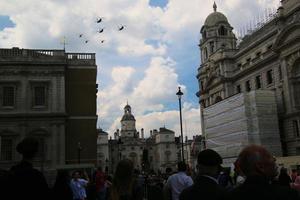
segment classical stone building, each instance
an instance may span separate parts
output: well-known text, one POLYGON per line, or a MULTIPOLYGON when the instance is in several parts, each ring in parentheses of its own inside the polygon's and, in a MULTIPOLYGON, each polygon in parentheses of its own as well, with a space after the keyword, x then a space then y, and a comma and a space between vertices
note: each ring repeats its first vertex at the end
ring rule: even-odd
POLYGON ((201 63, 197 75, 200 90, 197 94, 201 107, 203 126, 203 132, 206 137, 206 147, 217 149, 226 159, 234 158, 242 147, 252 143, 261 144, 265 146, 277 156, 300 155, 300 0, 282 0, 279 9, 261 25, 250 31, 238 43, 232 27, 224 14, 218 12, 216 4, 214 4, 214 10, 206 19, 201 29, 202 38, 199 45, 201 52, 201 63))
POLYGON ((108 133, 102 130, 103 129, 98 129, 97 132, 98 132, 97 143, 97 165, 103 167, 103 171, 104 169, 108 170, 109 161, 109 157, 108 140, 108 133))
POLYGON ((96 163, 96 141, 97 137, 96 128, 96 79, 97 69, 95 61, 95 54, 77 53, 68 53, 63 50, 44 50, 11 48, 13 49, 0 49, 0 136, 1 140, 0 145, 0 164, 1 168, 8 168, 20 159, 20 155, 15 150, 16 146, 24 137, 29 136, 36 137, 40 143, 38 156, 34 165, 43 169, 52 169, 75 163, 96 163))
POLYGON ((157 130, 150 130, 150 137, 146 138, 144 136, 144 129, 141 129, 141 132, 137 132, 135 123, 136 121, 134 115, 132 114, 130 105, 127 104, 124 108, 124 114, 121 120, 121 130, 117 130, 114 134, 114 139, 110 138, 108 142, 109 146, 109 170, 113 172, 119 160, 127 158, 133 161, 135 168, 141 170, 151 170, 165 172, 165 168, 171 168, 175 171, 178 158, 178 145, 175 141, 175 133, 172 131, 164 127, 157 130))

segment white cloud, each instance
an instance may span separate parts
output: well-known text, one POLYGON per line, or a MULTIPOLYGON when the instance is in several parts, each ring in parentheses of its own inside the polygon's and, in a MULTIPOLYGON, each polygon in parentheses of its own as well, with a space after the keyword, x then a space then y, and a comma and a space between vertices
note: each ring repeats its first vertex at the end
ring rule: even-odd
MULTIPOLYGON (((1 15, 8 15, 16 26, 12 28, 7 28, 0 32, 0 46, 5 47, 18 46, 22 48, 62 48, 60 38, 66 35, 68 44, 66 50, 74 52, 96 52, 99 69, 99 75, 98 112, 100 125, 112 132, 120 125, 120 118, 123 113, 123 107, 127 100, 132 107, 136 116, 138 129, 142 127, 148 130, 165 126, 179 133, 179 120, 177 108, 178 104, 176 95, 177 86, 181 85, 186 98, 191 91, 190 78, 195 78, 196 68, 199 64, 197 58, 193 57, 191 50, 198 44, 200 35, 199 31, 209 13, 213 12, 211 0, 169 0, 167 5, 164 9, 149 6, 149 0, 124 0, 120 1, 102 0, 46 0, 42 1, 34 0, 19 1, 15 0, 0 0, 1 15), (181 69, 188 71, 191 75, 183 81, 181 69), (96 17, 104 17, 100 24, 95 23, 96 17), (126 26, 123 31, 116 30, 121 24, 126 26), (100 28, 104 28, 104 32, 100 34, 95 32, 100 28), (80 33, 84 34, 83 38, 77 37, 80 33), (89 40, 88 44, 84 44, 84 40, 89 40), (100 40, 105 40, 104 44, 100 44, 100 40), (176 56, 182 53, 185 57, 176 56), (179 66, 179 61, 184 64, 179 66)), ((252 19, 258 12, 264 12, 264 8, 275 8, 280 0, 259 0, 255 1, 235 0, 217 1, 218 10, 225 14, 234 28, 239 29, 252 19)), ((197 102, 197 97, 193 99, 183 99, 184 104, 183 109, 188 134, 194 134, 199 132, 199 106, 189 102, 197 102)))

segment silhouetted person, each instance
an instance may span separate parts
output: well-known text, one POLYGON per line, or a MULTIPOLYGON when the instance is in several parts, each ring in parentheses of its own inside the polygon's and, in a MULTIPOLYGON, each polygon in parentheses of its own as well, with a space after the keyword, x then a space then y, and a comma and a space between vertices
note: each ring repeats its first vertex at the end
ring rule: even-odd
POLYGON ((186 188, 192 185, 193 183, 193 181, 191 177, 186 174, 187 169, 187 165, 185 163, 181 161, 182 162, 178 162, 177 168, 178 166, 178 172, 170 176, 167 181, 165 185, 164 192, 164 194, 167 198, 170 193, 172 197, 172 200, 178 200, 179 198, 180 193, 186 188))
POLYGON ((124 159, 119 162, 116 168, 116 170, 113 179, 112 185, 110 188, 110 195, 109 193, 108 199, 113 200, 142 200, 143 198, 143 188, 139 187, 138 186, 134 177, 134 167, 132 161, 127 159, 124 159))
POLYGON ((220 155, 216 151, 209 149, 201 151, 198 155, 197 164, 198 173, 194 183, 191 187, 186 188, 180 195, 180 200, 196 200, 201 199, 212 200, 216 200, 222 198, 226 193, 225 188, 219 185, 217 179, 221 169, 222 159, 220 155))
POLYGON ((98 167, 98 168, 95 175, 96 191, 97 200, 104 200, 106 195, 106 186, 105 184, 106 180, 106 176, 104 172, 103 172, 101 167, 98 167))
POLYGON ((60 171, 58 171, 57 174, 55 183, 52 189, 52 199, 63 200, 72 200, 73 198, 72 189, 71 191, 70 182, 70 176, 68 172, 64 170, 60 171))
POLYGON ((283 200, 291 200, 298 199, 298 195, 297 192, 288 187, 284 187, 279 185, 272 184, 273 179, 278 175, 277 168, 274 157, 267 151, 264 147, 256 145, 250 145, 242 150, 238 157, 240 168, 245 176, 246 178, 245 182, 240 186, 236 188, 230 192, 227 198, 229 200, 243 199, 244 200, 262 199, 283 200))
POLYGON ((49 189, 45 178, 41 172, 33 168, 32 161, 34 157, 38 151, 38 142, 35 138, 27 137, 18 144, 16 149, 23 157, 21 162, 11 168, 11 171, 13 175, 13 183, 14 181, 13 190, 15 191, 13 195, 15 199, 28 199, 32 200, 49 199, 49 189))
POLYGON ((73 199, 76 200, 83 200, 87 198, 86 189, 88 182, 88 178, 86 174, 84 174, 86 179, 83 179, 80 172, 79 171, 75 171, 74 173, 73 171, 73 177, 70 183, 70 185, 73 195, 73 199))
POLYGON ((289 188, 291 181, 292 183, 292 181, 289 175, 288 174, 287 169, 283 167, 280 169, 280 175, 279 173, 278 181, 279 185, 286 186, 288 186, 289 188))

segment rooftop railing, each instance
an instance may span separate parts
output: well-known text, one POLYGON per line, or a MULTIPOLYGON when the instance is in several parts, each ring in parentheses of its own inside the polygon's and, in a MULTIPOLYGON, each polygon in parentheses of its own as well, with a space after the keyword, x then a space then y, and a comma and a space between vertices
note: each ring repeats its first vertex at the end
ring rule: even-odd
POLYGON ((14 58, 19 57, 29 57, 40 58, 47 59, 45 58, 54 59, 58 59, 56 58, 71 60, 80 60, 82 61, 95 60, 95 53, 66 53, 65 50, 54 50, 34 49, 20 49, 16 47, 15 47, 11 49, 0 49, 0 58, 10 58, 10 57, 14 58))

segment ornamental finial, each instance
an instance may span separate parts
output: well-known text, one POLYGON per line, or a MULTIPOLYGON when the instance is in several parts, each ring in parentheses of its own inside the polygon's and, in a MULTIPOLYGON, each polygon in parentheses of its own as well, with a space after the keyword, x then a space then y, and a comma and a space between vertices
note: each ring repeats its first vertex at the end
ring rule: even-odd
POLYGON ((217 6, 214 0, 213 8, 215 13, 217 10, 217 6))

